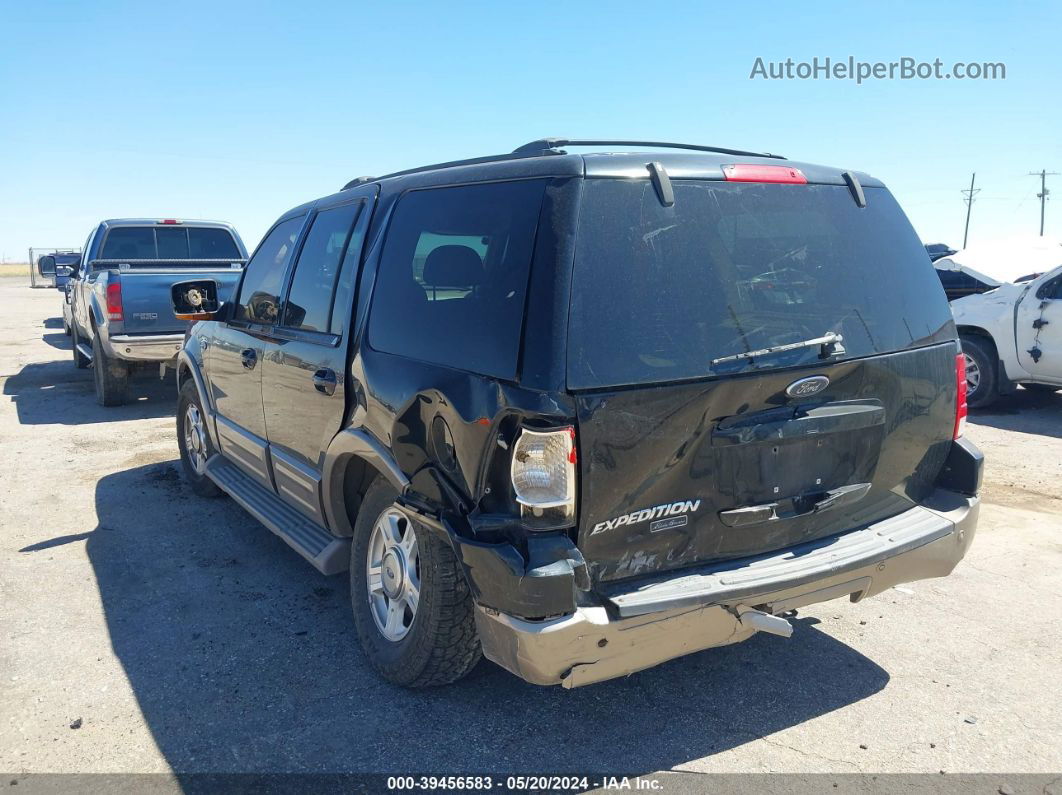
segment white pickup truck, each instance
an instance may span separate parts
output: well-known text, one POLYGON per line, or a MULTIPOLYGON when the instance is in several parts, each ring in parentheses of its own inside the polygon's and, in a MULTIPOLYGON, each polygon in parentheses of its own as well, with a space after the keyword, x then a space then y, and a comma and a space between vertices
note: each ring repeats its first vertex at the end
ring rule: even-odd
POLYGON ((969 406, 986 407, 1001 395, 1014 391, 1018 384, 1029 390, 1048 391, 1062 390, 1062 265, 1035 278, 1018 283, 1004 283, 990 291, 957 299, 950 304, 959 332, 965 357, 969 406))

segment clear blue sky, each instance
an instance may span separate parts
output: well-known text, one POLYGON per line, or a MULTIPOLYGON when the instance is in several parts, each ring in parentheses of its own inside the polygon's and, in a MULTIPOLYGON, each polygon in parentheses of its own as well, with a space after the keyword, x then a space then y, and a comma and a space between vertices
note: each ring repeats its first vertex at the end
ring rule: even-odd
MULTIPOLYGON (((774 151, 795 158, 868 171, 889 183, 925 241, 961 243, 964 208, 960 194, 975 169, 981 191, 974 209, 970 240, 1038 231, 1038 183, 1026 171, 1062 171, 1062 3, 1039 3, 791 3, 385 3, 329 2, 240 3, 0 2, 0 256, 21 261, 29 245, 81 245, 91 225, 101 218, 135 215, 220 218, 234 223, 252 248, 275 217, 297 203, 333 192, 354 176, 497 152, 545 135, 653 138, 774 151), (748 79, 754 61, 851 56, 859 60, 1003 61, 1008 71, 1004 81, 774 82, 748 79)), ((1048 204, 1048 232, 1062 236, 1062 177, 1054 177, 1055 199, 1048 204)))

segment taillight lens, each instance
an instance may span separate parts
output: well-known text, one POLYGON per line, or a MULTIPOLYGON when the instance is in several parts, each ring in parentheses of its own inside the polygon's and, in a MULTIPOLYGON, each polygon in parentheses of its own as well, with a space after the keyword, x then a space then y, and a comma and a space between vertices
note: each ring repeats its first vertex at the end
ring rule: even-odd
POLYGON ((106 305, 108 318, 112 321, 122 321, 124 317, 123 310, 121 287, 120 282, 109 283, 106 287, 106 305))
POLYGON ((953 435, 953 439, 958 439, 963 435, 968 412, 965 355, 961 353, 956 356, 956 373, 957 399, 953 435))
POLYGON ((575 428, 569 427, 547 431, 522 429, 513 448, 511 467, 511 479, 518 502, 538 515, 546 509, 561 510, 567 518, 575 515, 576 465, 575 428))
POLYGON ((750 164, 732 164, 723 166, 724 178, 728 181, 791 184, 807 184, 807 179, 800 169, 785 166, 750 164))

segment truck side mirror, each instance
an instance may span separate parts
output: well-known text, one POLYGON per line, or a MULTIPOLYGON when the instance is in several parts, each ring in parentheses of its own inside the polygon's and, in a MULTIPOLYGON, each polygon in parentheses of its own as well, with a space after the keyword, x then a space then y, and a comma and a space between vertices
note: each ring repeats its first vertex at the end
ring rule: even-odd
POLYGON ((171 288, 171 295, 175 317, 179 319, 192 321, 211 320, 217 316, 221 306, 218 297, 217 281, 212 280, 197 280, 175 283, 171 288))

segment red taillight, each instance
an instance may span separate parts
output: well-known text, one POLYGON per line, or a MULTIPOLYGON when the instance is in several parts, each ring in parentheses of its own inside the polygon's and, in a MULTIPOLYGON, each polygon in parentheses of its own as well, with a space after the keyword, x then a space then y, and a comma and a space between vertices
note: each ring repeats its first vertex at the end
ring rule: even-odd
POLYGON ((115 282, 106 285, 106 307, 109 320, 114 321, 122 321, 124 317, 123 310, 121 287, 120 282, 115 282))
POLYGON ((967 396, 967 387, 965 357, 961 352, 956 358, 956 373, 957 399, 953 435, 953 439, 959 439, 963 434, 968 411, 967 396))
POLYGON ((807 184, 807 179, 799 169, 785 166, 749 164, 731 164, 723 167, 724 176, 727 181, 793 184, 807 184))
POLYGON ((160 224, 169 225, 175 225, 180 223, 180 221, 176 219, 163 219, 159 221, 160 224))

